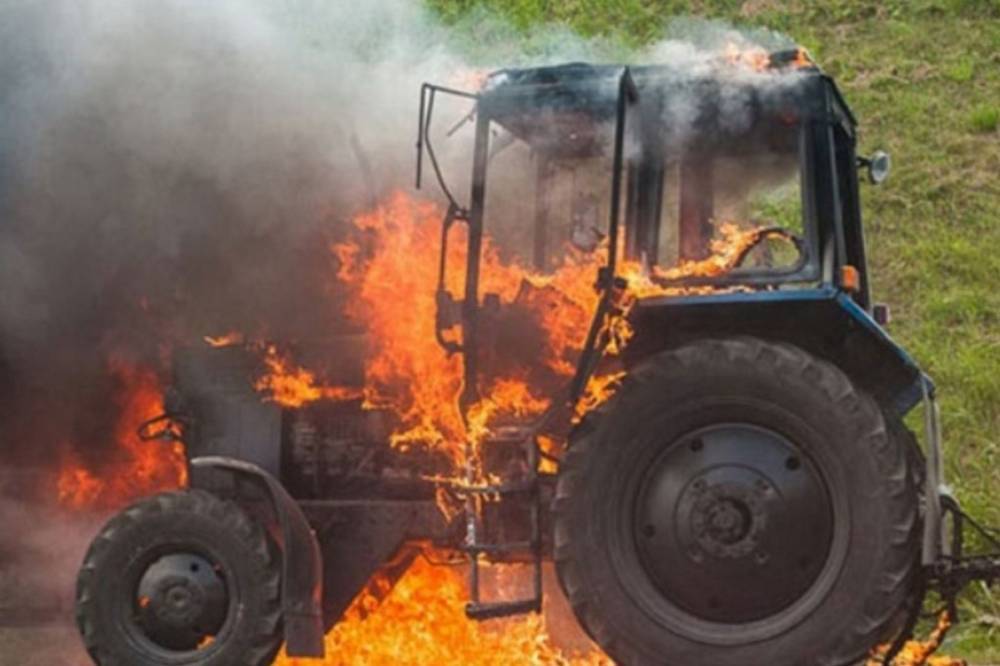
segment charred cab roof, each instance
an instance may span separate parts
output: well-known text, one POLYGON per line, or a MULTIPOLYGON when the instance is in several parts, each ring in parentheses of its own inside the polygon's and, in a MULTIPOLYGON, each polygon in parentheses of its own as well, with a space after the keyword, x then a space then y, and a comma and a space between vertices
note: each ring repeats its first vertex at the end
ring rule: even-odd
MULTIPOLYGON (((776 126, 794 124, 807 119, 839 124, 853 138, 856 121, 832 79, 813 64, 791 66, 791 55, 801 51, 771 53, 769 70, 755 75, 750 70, 727 72, 724 64, 694 74, 669 64, 630 67, 639 95, 639 115, 645 136, 658 136, 669 142, 683 127, 685 148, 744 145, 751 151, 777 139, 776 126), (788 76, 768 77, 769 73, 780 73, 788 76)), ((479 99, 480 112, 535 148, 552 153, 582 156, 598 154, 615 113, 620 78, 625 66, 571 63, 561 65, 521 69, 505 69, 492 73, 479 99)))

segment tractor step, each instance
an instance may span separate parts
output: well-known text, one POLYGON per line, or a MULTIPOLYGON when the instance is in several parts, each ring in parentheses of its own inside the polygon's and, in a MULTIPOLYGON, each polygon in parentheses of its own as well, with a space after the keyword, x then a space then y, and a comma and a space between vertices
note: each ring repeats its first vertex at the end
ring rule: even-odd
POLYGON ((528 451, 530 473, 527 478, 516 481, 466 489, 465 519, 467 528, 466 540, 463 549, 468 555, 470 560, 469 581, 470 602, 466 606, 466 615, 471 619, 483 620, 541 611, 543 591, 542 578, 541 495, 538 473, 539 451, 538 442, 532 439, 528 451), (530 598, 511 601, 485 601, 481 600, 480 577, 481 557, 505 555, 524 552, 531 553, 532 577, 532 594, 530 598), (504 499, 514 496, 526 497, 530 505, 530 520, 531 532, 529 539, 496 543, 479 541, 482 535, 480 521, 487 518, 478 511, 479 504, 473 498, 477 495, 498 495, 504 499))
POLYGON ((536 613, 541 611, 541 597, 503 602, 481 603, 470 602, 466 604, 465 611, 468 617, 475 620, 486 620, 530 613, 536 613))
POLYGON ((472 554, 478 554, 497 555, 528 551, 533 552, 535 547, 534 541, 518 541, 516 542, 490 544, 478 544, 467 546, 463 550, 472 554))

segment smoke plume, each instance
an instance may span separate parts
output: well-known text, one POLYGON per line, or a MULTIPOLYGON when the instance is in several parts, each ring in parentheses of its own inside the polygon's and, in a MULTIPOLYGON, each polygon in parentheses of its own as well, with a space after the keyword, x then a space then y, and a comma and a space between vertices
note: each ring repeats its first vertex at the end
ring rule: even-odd
MULTIPOLYGON (((95 467, 107 453, 120 385, 108 362, 115 359, 167 371, 171 348, 235 330, 254 337, 287 340, 319 338, 345 328, 329 247, 344 230, 343 222, 391 190, 411 184, 419 85, 425 80, 462 87, 473 69, 450 46, 458 33, 481 67, 588 59, 620 61, 627 55, 608 40, 583 40, 562 29, 545 27, 523 36, 481 11, 446 30, 415 0, 377 0, 370 2, 219 0, 209 3, 192 0, 3 0, 0 4, 0 464, 51 463, 66 447, 95 467)), ((674 63, 679 70, 704 67, 726 42, 787 46, 785 38, 768 34, 742 35, 717 24, 674 22, 664 41, 631 60, 674 63)), ((439 147, 445 160, 464 167, 468 163, 470 126, 439 147)), ((678 133, 697 112, 697 99, 678 93, 667 110, 678 133)), ((469 108, 441 106, 439 116, 461 118, 469 108)), ((466 168, 451 169, 456 191, 464 191, 466 168)), ((732 99, 734 119, 742 112, 739 99, 732 99)))
POLYGON ((107 365, 111 356, 158 367, 172 345, 234 330, 286 340, 317 337, 344 327, 338 315, 328 249, 342 222, 387 189, 409 183, 418 88, 423 79, 452 76, 460 64, 441 47, 441 32, 416 3, 399 0, 357 3, 160 0, 17 2, 0 3, 0 386, 0 461, 49 459, 55 447, 71 441, 87 448, 92 460, 109 428, 116 385, 107 365))

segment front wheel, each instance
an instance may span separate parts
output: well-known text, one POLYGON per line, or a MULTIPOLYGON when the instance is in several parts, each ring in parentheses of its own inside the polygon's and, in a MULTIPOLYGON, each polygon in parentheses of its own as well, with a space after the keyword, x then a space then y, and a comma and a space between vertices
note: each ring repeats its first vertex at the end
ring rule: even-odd
POLYGON ((918 561, 918 496, 909 471, 907 444, 889 433, 875 401, 854 388, 842 372, 794 347, 749 339, 700 342, 653 357, 632 372, 615 397, 586 418, 575 435, 561 469, 555 504, 555 554, 560 580, 584 628, 618 663, 717 666, 841 666, 853 663, 888 632, 909 597, 918 561))
POLYGON ((237 506, 202 490, 164 493, 136 503, 113 518, 92 543, 78 577, 76 620, 88 652, 99 666, 263 666, 271 664, 282 643, 279 560, 264 531, 237 506))

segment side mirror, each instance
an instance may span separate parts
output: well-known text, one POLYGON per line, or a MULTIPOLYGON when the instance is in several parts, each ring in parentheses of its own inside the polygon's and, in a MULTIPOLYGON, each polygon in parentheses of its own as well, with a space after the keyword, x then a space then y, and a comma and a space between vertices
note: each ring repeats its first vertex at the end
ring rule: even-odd
POLYGON ((858 167, 867 167, 868 178, 869 182, 874 185, 879 185, 886 181, 891 170, 891 159, 889 154, 882 150, 874 152, 871 157, 867 158, 862 157, 858 159, 858 167))

